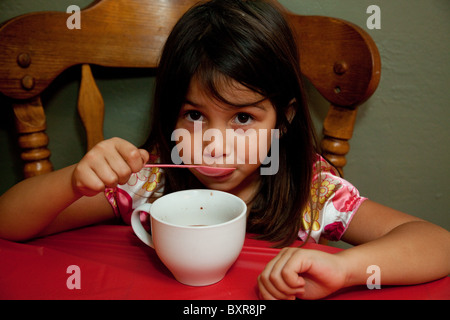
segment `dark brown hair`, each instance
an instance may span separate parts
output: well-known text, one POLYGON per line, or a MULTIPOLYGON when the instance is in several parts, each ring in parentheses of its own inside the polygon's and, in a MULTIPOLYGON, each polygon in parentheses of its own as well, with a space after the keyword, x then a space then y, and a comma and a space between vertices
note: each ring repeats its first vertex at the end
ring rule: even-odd
MULTIPOLYGON (((224 100, 220 93, 220 85, 223 79, 232 79, 268 98, 274 106, 277 116, 276 124, 282 135, 279 141, 279 169, 276 175, 261 175, 260 189, 251 202, 251 211, 248 219, 247 232, 259 234, 259 238, 275 242, 280 246, 287 245, 295 240, 302 225, 302 215, 310 199, 310 189, 313 167, 316 151, 314 132, 302 85, 296 42, 282 13, 268 1, 256 0, 214 0, 202 2, 192 8, 178 21, 165 44, 158 69, 155 93, 154 115, 151 134, 145 146, 157 146, 162 163, 171 163, 171 151, 175 145, 171 138, 181 106, 184 102, 191 79, 195 76, 210 93, 217 98, 224 100), (287 110, 292 105, 295 110, 295 116, 289 122, 286 116, 287 110)), ((202 187, 193 175, 187 170, 175 170, 166 170, 165 193, 184 189, 202 187)))

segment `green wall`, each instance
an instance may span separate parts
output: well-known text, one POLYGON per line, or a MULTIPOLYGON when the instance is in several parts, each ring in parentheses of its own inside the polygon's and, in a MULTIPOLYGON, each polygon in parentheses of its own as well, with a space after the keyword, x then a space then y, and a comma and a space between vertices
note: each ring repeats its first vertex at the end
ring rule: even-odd
MULTIPOLYGON (((303 14, 332 16, 345 19, 362 27, 373 37, 381 53, 382 65, 381 82, 374 96, 360 107, 345 173, 346 178, 356 186, 362 194, 374 200, 433 222, 450 230, 450 166, 450 109, 448 105, 450 98, 450 0, 371 0, 280 0, 289 10, 303 14), (373 3, 381 8, 381 29, 367 30, 366 21, 370 16, 365 10, 373 3)), ((153 72, 148 70, 107 70, 96 67, 93 71, 106 103, 105 137, 119 136, 137 144, 142 143, 147 135, 153 85, 153 72)), ((51 149, 53 153, 51 159, 57 169, 77 161, 82 157, 85 146, 83 130, 76 112, 76 98, 79 85, 80 69, 75 67, 62 74, 43 96, 43 102, 46 108, 51 149)), ((8 98, 0 97, 2 116, 0 120, 0 194, 21 178, 18 153, 13 144, 15 138, 8 98)), ((0 22, 26 12, 49 10, 65 11, 69 5, 75 4, 83 8, 92 1, 58 0, 0 0, 0 22)), ((327 103, 310 87, 311 100, 317 108, 313 110, 313 116, 320 132, 320 124, 327 112, 327 103)))

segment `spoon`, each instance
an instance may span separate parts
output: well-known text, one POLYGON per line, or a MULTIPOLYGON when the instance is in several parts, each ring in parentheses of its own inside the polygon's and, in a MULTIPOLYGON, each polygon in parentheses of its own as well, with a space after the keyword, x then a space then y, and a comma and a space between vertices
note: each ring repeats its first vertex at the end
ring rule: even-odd
POLYGON ((154 163, 156 164, 147 164, 143 167, 157 167, 162 168, 166 167, 175 168, 193 168, 200 173, 207 176, 214 177, 224 176, 229 174, 235 170, 237 168, 231 168, 217 167, 198 165, 186 165, 164 164, 160 164, 154 163))

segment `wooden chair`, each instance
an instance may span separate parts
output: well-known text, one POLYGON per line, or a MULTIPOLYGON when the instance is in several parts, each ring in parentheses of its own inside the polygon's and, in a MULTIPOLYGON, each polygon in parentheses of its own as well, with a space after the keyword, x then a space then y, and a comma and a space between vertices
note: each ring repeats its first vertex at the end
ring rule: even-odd
MULTIPOLYGON (((71 66, 82 65, 81 83, 79 92, 78 109, 87 133, 88 149, 103 139, 102 125, 103 121, 104 103, 91 72, 90 65, 110 67, 156 68, 161 49, 172 27, 183 13, 198 0, 100 0, 81 11, 81 29, 69 29, 66 24, 71 15, 63 12, 46 12, 26 14, 7 21, 0 27, 0 92, 12 99, 16 126, 19 135, 18 143, 22 151, 21 157, 24 161, 24 176, 28 177, 52 171, 46 128, 46 118, 40 95, 58 75, 71 66)), ((331 105, 324 122, 324 137, 321 144, 325 155, 341 172, 346 163, 345 156, 348 152, 358 106, 372 95, 379 83, 381 64, 377 47, 369 35, 362 29, 346 21, 322 16, 304 16, 286 12, 299 41, 302 72, 328 101, 331 105)))

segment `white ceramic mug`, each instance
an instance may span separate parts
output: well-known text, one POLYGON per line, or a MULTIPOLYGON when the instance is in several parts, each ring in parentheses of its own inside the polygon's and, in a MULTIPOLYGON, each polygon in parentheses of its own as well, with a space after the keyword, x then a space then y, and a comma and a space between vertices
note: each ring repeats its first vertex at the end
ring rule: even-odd
POLYGON ((158 199, 151 204, 147 203, 140 206, 133 211, 131 219, 132 228, 138 237, 146 244, 155 249, 158 256, 179 282, 193 286, 201 286, 213 284, 223 279, 226 273, 236 260, 240 253, 245 239, 247 206, 243 200, 229 193, 215 190, 203 189, 195 189, 176 192, 168 194, 158 199), (151 236, 143 227, 140 218, 141 211, 149 213, 151 217, 151 236))

